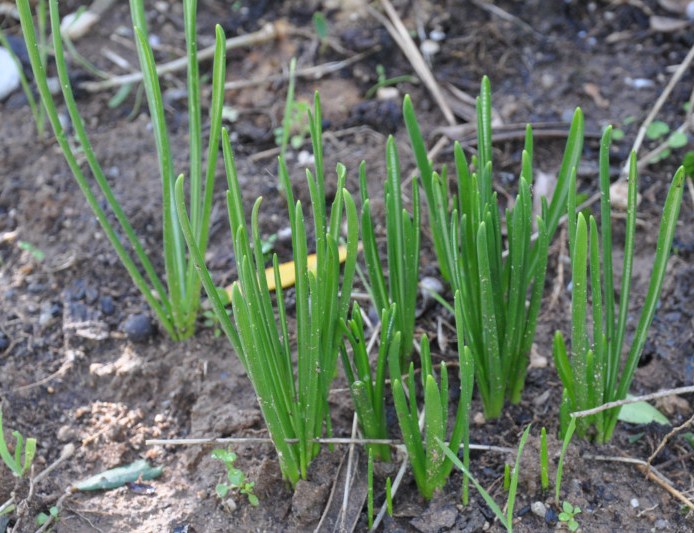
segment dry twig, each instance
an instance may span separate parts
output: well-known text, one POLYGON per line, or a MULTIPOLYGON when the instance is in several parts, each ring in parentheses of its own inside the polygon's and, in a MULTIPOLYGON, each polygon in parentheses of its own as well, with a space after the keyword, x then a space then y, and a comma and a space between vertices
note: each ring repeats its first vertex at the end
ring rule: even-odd
POLYGON ((646 401, 664 397, 694 393, 694 386, 687 386, 678 388, 665 390, 641 396, 606 403, 598 407, 587 410, 575 412, 571 413, 571 416, 578 418, 589 416, 603 411, 617 407, 642 401, 646 401))

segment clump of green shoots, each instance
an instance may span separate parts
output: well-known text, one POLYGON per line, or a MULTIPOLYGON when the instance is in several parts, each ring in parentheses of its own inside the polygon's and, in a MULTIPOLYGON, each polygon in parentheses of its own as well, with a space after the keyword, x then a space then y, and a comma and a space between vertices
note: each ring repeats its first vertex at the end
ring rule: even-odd
POLYGON ((386 283, 381 259, 378 252, 367 186, 365 163, 360 165, 360 186, 362 205, 362 216, 361 220, 363 252, 369 275, 371 296, 378 311, 389 308, 391 304, 395 304, 396 329, 401 333, 401 345, 400 366, 405 367, 412 350, 413 342, 420 254, 420 229, 419 188, 416 178, 412 184, 412 195, 413 213, 411 217, 403 205, 400 164, 396 144, 391 135, 387 140, 386 155, 387 177, 385 184, 386 227, 388 282, 386 283))
MULTIPOLYGON (((396 313, 395 304, 384 310, 382 316, 380 341, 375 374, 371 370, 361 308, 354 302, 351 317, 348 322, 340 321, 346 339, 352 347, 352 357, 350 362, 344 342, 341 348, 342 361, 356 412, 364 437, 375 440, 388 438, 385 410, 385 387, 388 351, 396 330, 396 313)), ((385 444, 368 444, 369 451, 375 450, 379 459, 389 462, 391 458, 390 447, 385 444)))
POLYGON ((12 434, 16 441, 14 454, 11 453, 4 438, 3 427, 2 407, 0 405, 0 458, 16 477, 22 477, 28 473, 36 453, 36 446, 37 442, 35 438, 24 438, 19 431, 13 431, 12 434))
MULTIPOLYGON (((81 190, 124 266, 165 330, 173 339, 180 340, 193 334, 200 304, 200 281, 193 264, 186 256, 186 248, 174 204, 174 173, 172 149, 168 135, 161 90, 151 47, 149 43, 143 0, 130 0, 130 9, 135 35, 135 41, 149 107, 159 164, 163 203, 163 249, 166 285, 159 276, 109 184, 89 140, 84 123, 78 111, 68 74, 60 28, 57 0, 50 0, 49 9, 55 61, 63 97, 78 142, 85 155, 96 186, 92 184, 78 162, 77 155, 59 119, 56 105, 48 87, 46 69, 38 43, 28 0, 16 0, 21 24, 39 94, 58 143, 81 190), (98 194, 104 197, 118 225, 109 221, 109 215, 101 206, 98 194)), ((210 120, 206 167, 203 172, 202 117, 200 102, 200 78, 198 68, 196 30, 196 1, 184 0, 184 24, 188 65, 187 84, 189 117, 190 187, 189 195, 192 231, 198 247, 203 253, 207 247, 214 178, 220 135, 225 73, 225 38, 221 27, 217 25, 210 111, 210 120)))
POLYGON ((410 99, 406 97, 404 104, 404 115, 426 196, 435 248, 441 274, 461 296, 463 303, 463 336, 475 359, 476 381, 487 419, 500 416, 506 398, 515 403, 520 401, 543 292, 549 244, 565 209, 570 175, 578 165, 583 143, 583 116, 579 108, 575 112, 551 205, 543 199, 542 213, 535 218, 538 238, 533 242, 533 220, 531 190, 533 179, 533 141, 530 125, 526 131, 518 194, 512 207, 507 209, 502 222, 496 194, 493 190, 491 104, 490 81, 485 77, 482 82, 480 95, 477 99, 477 156, 473 159, 476 171, 470 172, 467 159, 459 143, 454 145, 455 165, 457 176, 457 194, 449 196, 445 167, 440 175, 434 171, 427 154, 410 99), (507 227, 507 251, 503 252, 502 228, 507 227))
POLYGON ((331 428, 328 406, 328 389, 335 375, 341 339, 340 321, 347 318, 358 249, 358 216, 352 196, 344 189, 346 170, 340 163, 337 168, 337 190, 328 219, 326 211, 320 102, 316 94, 314 112, 309 117, 316 173, 307 170, 307 180, 310 192, 315 232, 316 269, 313 273, 307 266, 308 247, 303 209, 300 201, 295 202, 284 161, 280 159, 280 180, 287 197, 293 249, 296 286, 296 329, 297 349, 295 370, 288 322, 277 256, 273 256, 278 324, 266 277, 258 221, 261 198, 254 203, 250 225, 252 236, 248 233, 234 158, 226 131, 223 131, 223 146, 228 185, 227 204, 238 277, 232 288, 233 321, 228 315, 204 261, 186 212, 182 176, 176 182, 176 203, 184 235, 219 323, 245 368, 256 392, 263 416, 278 454, 282 474, 294 485, 301 478, 305 478, 308 466, 320 449, 316 439, 331 428), (347 224, 347 251, 341 285, 338 245, 343 214, 347 224))
MULTIPOLYGON (((389 354, 389 367, 393 397, 400 428, 418 490, 424 498, 431 499, 436 489, 441 488, 447 479, 453 466, 452 462, 442 454, 439 442, 443 442, 448 432, 448 415, 449 396, 448 371, 445 361, 441 363, 439 373, 439 384, 437 384, 432 365, 429 343, 426 335, 422 338, 420 351, 421 371, 421 382, 424 392, 424 433, 420 428, 420 417, 417 405, 414 364, 410 363, 407 376, 401 376, 399 346, 401 335, 396 332, 389 354)), ((469 415, 474 375, 474 362, 469 348, 464 346, 459 335, 460 397, 450 437, 450 448, 456 450, 464 443, 465 464, 469 465, 469 415)), ((456 317, 462 318, 461 301, 456 293, 456 317)), ((464 498, 467 502, 467 485, 465 485, 464 498)))
MULTIPOLYGON (((673 177, 664 206, 648 291, 626 359, 622 361, 629 307, 635 237, 637 198, 637 174, 636 155, 632 153, 629 166, 627 210, 623 266, 619 301, 615 312, 615 292, 609 171, 609 150, 611 139, 611 127, 607 127, 602 137, 600 149, 601 232, 593 215, 587 217, 576 209, 575 175, 572 175, 568 207, 569 250, 572 268, 571 347, 568 352, 562 333, 557 332, 554 339, 554 357, 556 366, 564 387, 560 418, 562 432, 566 431, 570 420, 570 413, 594 408, 606 403, 626 398, 655 313, 664 278, 683 194, 684 169, 680 168, 673 177), (592 304, 592 317, 587 314, 589 291, 592 304), (592 321, 592 339, 588 329, 592 321)), ((616 425, 620 408, 614 408, 577 419, 576 430, 579 435, 602 443, 610 441, 616 425)))

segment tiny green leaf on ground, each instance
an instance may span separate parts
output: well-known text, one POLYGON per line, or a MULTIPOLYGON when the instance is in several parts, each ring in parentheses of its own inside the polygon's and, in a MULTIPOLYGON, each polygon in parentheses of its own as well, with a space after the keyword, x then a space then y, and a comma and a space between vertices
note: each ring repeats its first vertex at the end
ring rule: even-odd
POLYGON ((688 141, 687 135, 684 132, 676 131, 671 134, 668 140, 668 145, 674 149, 681 148, 687 145, 688 141))
POLYGON ((693 151, 689 151, 684 155, 682 163, 684 167, 686 175, 690 177, 694 176, 694 149, 693 151))
POLYGON ((668 124, 662 121, 654 121, 646 128, 646 137, 650 140, 655 140, 660 138, 666 134, 670 131, 668 124))
POLYGON ((650 404, 645 401, 624 405, 619 414, 619 420, 634 424, 647 424, 652 422, 656 422, 663 425, 671 425, 668 419, 663 414, 650 404))
POLYGON ((625 134, 623 130, 617 128, 612 130, 612 138, 614 141, 618 141, 624 138, 625 134))

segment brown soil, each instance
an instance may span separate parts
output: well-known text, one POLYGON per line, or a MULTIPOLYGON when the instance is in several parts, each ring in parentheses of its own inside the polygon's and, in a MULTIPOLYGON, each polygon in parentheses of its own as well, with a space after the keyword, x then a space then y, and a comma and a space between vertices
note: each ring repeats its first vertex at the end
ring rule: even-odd
MULTIPOLYGON (((66 445, 75 445, 76 453, 36 487, 21 509, 18 531, 34 531, 36 514, 53 506, 73 482, 144 457, 165 469, 149 495, 127 488, 65 497, 55 531, 308 531, 316 527, 326 507, 327 523, 336 519, 330 496, 347 449, 325 450, 294 494, 282 481, 271 445, 251 443, 234 446, 239 466, 255 483, 261 506, 255 508, 237 496, 235 511, 219 502, 213 488, 225 477, 221 463, 210 458, 211 446, 146 446, 148 438, 267 436, 251 386, 229 344, 202 323, 193 339, 175 344, 160 331, 141 344, 129 341, 121 330, 127 315, 149 311, 98 227, 53 140, 38 140, 23 96, 17 93, 0 105, 0 384, 7 437, 12 429, 38 438, 36 474, 57 459, 66 445), (46 254, 41 262, 18 243, 29 243, 46 254)), ((597 132, 608 122, 625 129, 626 139, 614 144, 613 163, 618 170, 644 117, 693 43, 691 27, 668 33, 649 30, 649 15, 680 16, 665 12, 658 2, 548 2, 503 0, 494 4, 519 19, 507 22, 469 2, 396 2, 407 27, 446 32, 432 67, 439 81, 476 95, 482 74, 491 76, 495 107, 505 122, 563 121, 579 104, 585 111, 587 132, 597 132), (651 80, 652 86, 636 89, 625 78, 651 80)), ((412 68, 382 26, 356 3, 326 2, 200 2, 199 33, 209 40, 214 23, 221 23, 229 35, 254 31, 271 21, 293 29, 281 40, 232 53, 228 80, 257 78, 280 72, 295 54, 303 67, 346 57, 312 38, 311 13, 322 8, 330 25, 330 38, 357 53, 380 44, 380 50, 332 76, 298 83, 298 97, 309 101, 314 90, 321 91, 326 119, 326 169, 340 161, 348 165, 350 190, 357 192, 357 165, 368 160, 372 195, 381 187, 386 134, 396 135, 407 174, 414 168, 397 104, 364 99, 365 92, 376 80, 376 65, 384 64, 388 76, 412 74, 412 68)), ((654 424, 642 428, 620 423, 612 444, 599 447, 575 439, 568 455, 561 498, 583 509, 578 519, 583 531, 691 531, 694 525, 685 507, 630 464, 596 460, 595 455, 647 459, 668 430, 654 424)), ((522 403, 506 409, 500 420, 474 425, 471 439, 476 443, 515 448, 526 424, 533 422, 532 436, 524 454, 515 525, 516 531, 546 531, 555 528, 557 510, 538 486, 539 427, 548 427, 554 464, 560 447, 555 438, 561 386, 551 363, 551 336, 556 329, 567 329, 570 295, 558 238, 552 251, 545 304, 536 339, 537 354, 550 364, 530 369, 522 403), (548 515, 538 518, 529 508, 534 501, 547 502, 548 515)), ((160 197, 155 154, 145 109, 129 118, 135 102, 133 94, 115 110, 106 106, 113 92, 78 95, 96 152, 118 196, 149 251, 161 249, 160 197)), ((691 197, 686 195, 664 292, 632 390, 639 394, 693 383, 694 269, 691 197)), ((273 129, 281 119, 286 87, 280 83, 228 92, 226 102, 240 113, 232 129, 246 205, 264 195, 262 230, 268 236, 287 225, 284 203, 277 187, 275 155, 252 159, 252 155, 274 147, 273 129)), ((460 505, 461 476, 454 472, 444 491, 428 503, 419 498, 411 475, 406 474, 384 528, 389 531, 482 531, 493 523, 493 516, 474 490, 468 508, 460 505)), ((684 151, 679 149, 673 156, 642 171, 635 308, 643 301, 665 189, 684 151)), ((134 50, 111 36, 130 26, 127 3, 117 3, 77 48, 103 71, 118 71, 99 51, 109 47, 136 65, 134 50)), ((223 204, 221 164, 208 260, 217 283, 226 284, 235 277, 223 204)), ((164 46, 157 54, 161 62, 177 56, 183 48, 180 3, 164 1, 151 8, 151 23, 164 46)), ((677 490, 692 492, 692 446, 676 436, 654 462, 677 490)), ((515 458, 494 452, 474 452, 471 469, 501 502, 504 464, 515 458)), ((499 191, 512 193, 519 164, 520 141, 494 143, 499 191)), ((424 86, 404 83, 398 88, 413 95, 423 132, 430 140, 444 120, 424 86)), ((186 147, 185 100, 172 96, 184 83, 183 73, 166 77, 173 146, 186 147)), ((437 335, 437 318, 453 323, 442 308, 433 307, 420 319, 418 334, 429 333, 437 358, 456 360, 455 346, 437 335)), ((690 68, 658 116, 672 126, 680 125, 694 79, 690 68)), ((545 173, 557 172, 564 140, 536 140, 536 167, 545 173)), ((345 392, 333 393, 335 435, 350 435, 352 406, 345 392)), ((588 138, 585 147, 581 190, 596 191, 597 141, 588 138)), ((17 501, 27 497, 29 486, 16 483, 4 467, 0 469, 0 506, 14 492, 17 501)), ((688 397, 659 404, 676 427, 692 415, 688 397)), ((308 201, 302 168, 294 153, 290 165, 298 197, 308 201)), ((366 512, 355 495, 348 516, 358 531, 366 531, 366 512)), ((376 502, 383 502, 384 477, 396 474, 393 465, 377 465, 376 502)), ((422 275, 436 275, 430 241, 425 236, 422 275)), ((187 152, 175 149, 177 170, 185 172, 187 152)), ((6 17, 2 25, 11 35, 19 32, 16 22, 6 17)), ((436 164, 452 157, 450 145, 436 164)), ((62 2, 65 14, 79 3, 62 2)), ((472 412, 482 411, 477 398, 472 412)))

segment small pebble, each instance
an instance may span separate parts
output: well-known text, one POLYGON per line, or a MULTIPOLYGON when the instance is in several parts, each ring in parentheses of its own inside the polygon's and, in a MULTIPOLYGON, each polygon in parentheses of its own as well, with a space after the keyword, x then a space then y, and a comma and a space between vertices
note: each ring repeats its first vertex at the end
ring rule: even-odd
POLYGON ((123 330, 130 341, 137 342, 146 342, 153 333, 153 326, 149 316, 142 314, 132 314, 127 317, 123 325, 123 330))
POLYGON ((64 16, 60 24, 62 36, 71 40, 74 41, 86 35, 95 24, 99 21, 100 17, 97 13, 92 12, 88 10, 83 10, 85 11, 70 13, 64 16))
POLYGON ((422 54, 426 57, 431 57, 440 51, 440 45, 436 42, 430 39, 426 39, 421 43, 420 48, 422 54))
POLYGON ((395 87, 389 86, 391 87, 380 87, 377 91, 377 100, 398 100, 400 96, 399 90, 395 87))
POLYGON ((663 519, 659 519, 655 521, 654 526, 656 530, 662 530, 667 529, 669 528, 669 524, 668 520, 663 519))
POLYGON ((99 295, 98 290, 93 287, 87 287, 85 291, 85 301, 89 304, 93 304, 97 299, 99 295))
POLYGON ((540 501, 536 501, 531 504, 531 509, 532 513, 541 518, 544 518, 546 514, 547 510, 547 508, 544 503, 540 501))
POLYGON ((432 30, 429 35, 429 38, 433 41, 438 42, 442 41, 446 39, 446 33, 440 30, 432 30))
POLYGON ((113 314, 115 310, 115 308, 112 297, 108 295, 100 297, 99 302, 100 308, 103 314, 109 316, 113 314))
POLYGON ((10 344, 10 340, 9 339, 4 333, 0 332, 0 352, 4 352, 8 348, 10 344))
POLYGON ((476 425, 483 425, 487 422, 482 412, 477 412, 473 417, 473 423, 476 425))
POLYGON ((544 517, 545 521, 548 525, 553 526, 558 522, 558 516, 557 514, 552 507, 548 507, 546 513, 544 517))
POLYGON ((632 498, 630 501, 630 506, 631 504, 632 508, 638 508, 640 505, 640 503, 638 499, 636 498, 632 498))
POLYGON ((655 87, 655 83, 653 80, 642 78, 636 78, 636 79, 629 77, 625 77, 624 81, 626 85, 635 89, 646 89, 655 87))
POLYGON ((20 73, 10 53, 7 49, 0 47, 0 101, 3 100, 20 87, 20 73))

